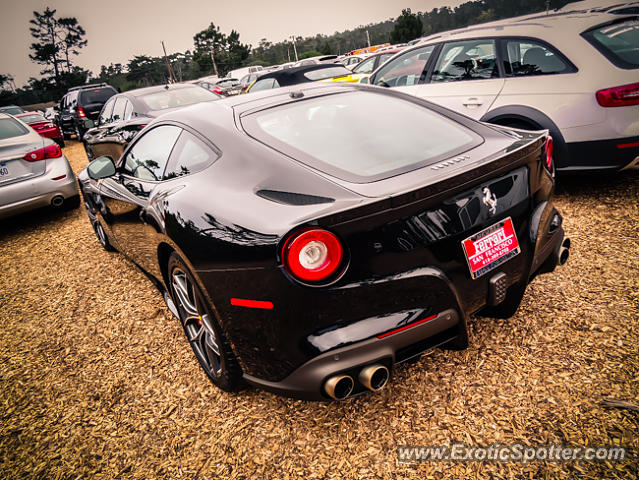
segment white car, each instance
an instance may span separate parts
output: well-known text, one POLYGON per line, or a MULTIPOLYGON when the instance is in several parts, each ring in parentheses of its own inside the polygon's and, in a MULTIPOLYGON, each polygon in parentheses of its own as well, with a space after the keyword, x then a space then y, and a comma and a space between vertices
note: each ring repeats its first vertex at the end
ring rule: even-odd
POLYGON ((0 219, 2 219, 37 208, 49 206, 58 207, 65 205, 75 206, 79 204, 79 197, 74 173, 59 147, 53 140, 41 136, 29 126, 10 115, 0 113, 0 219))
POLYGON ((562 172, 616 170, 639 163, 639 17, 606 13, 556 12, 550 15, 516 19, 475 26, 426 37, 417 45, 398 54, 373 73, 369 80, 371 84, 398 88, 406 92, 442 105, 478 120, 526 129, 549 129, 554 139, 556 168, 562 172))

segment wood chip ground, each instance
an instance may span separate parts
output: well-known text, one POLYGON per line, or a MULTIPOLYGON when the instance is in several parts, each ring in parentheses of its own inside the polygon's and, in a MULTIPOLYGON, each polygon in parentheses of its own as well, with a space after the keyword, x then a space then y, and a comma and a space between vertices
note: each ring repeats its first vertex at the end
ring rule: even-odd
MULTIPOLYGON (((172 317, 152 283, 121 255, 101 250, 82 208, 63 212, 35 212, 0 223, 0 479, 220 479, 390 479, 553 478, 635 479, 639 470, 639 412, 607 405, 604 398, 639 405, 639 171, 606 176, 562 180, 555 197, 573 245, 568 265, 533 281, 517 314, 508 320, 473 318, 470 324, 470 348, 462 352, 436 351, 412 365, 399 368, 385 391, 340 403, 319 403, 290 400, 251 387, 238 394, 225 394, 212 386, 198 366, 177 320, 172 317), (395 453, 398 445, 437 445, 457 442, 478 445, 520 442, 527 445, 622 445, 630 449, 624 462, 439 463, 399 464, 395 453)), ((81 144, 70 141, 64 151, 76 172, 88 163, 81 144)))

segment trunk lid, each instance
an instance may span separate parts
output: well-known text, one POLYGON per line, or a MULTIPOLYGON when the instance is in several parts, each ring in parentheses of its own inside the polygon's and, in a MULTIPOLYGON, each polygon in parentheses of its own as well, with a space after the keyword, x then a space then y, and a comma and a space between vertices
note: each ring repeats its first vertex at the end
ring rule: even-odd
POLYGON ((0 187, 6 185, 30 179, 44 174, 46 167, 46 160, 31 162, 25 160, 24 156, 30 152, 43 148, 45 142, 41 136, 34 132, 30 132, 29 134, 4 140, 0 143, 0 187))

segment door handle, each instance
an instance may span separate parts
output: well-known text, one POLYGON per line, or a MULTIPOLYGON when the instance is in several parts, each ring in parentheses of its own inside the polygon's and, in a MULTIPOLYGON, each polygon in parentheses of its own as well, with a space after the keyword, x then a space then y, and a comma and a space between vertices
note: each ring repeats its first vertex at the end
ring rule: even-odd
POLYGON ((472 97, 467 99, 461 104, 466 107, 471 108, 475 108, 480 106, 484 103, 475 97, 472 97))

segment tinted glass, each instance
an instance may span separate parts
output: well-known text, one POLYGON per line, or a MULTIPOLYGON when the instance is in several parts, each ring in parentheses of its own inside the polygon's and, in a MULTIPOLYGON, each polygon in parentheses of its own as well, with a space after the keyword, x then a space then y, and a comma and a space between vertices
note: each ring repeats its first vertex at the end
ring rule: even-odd
POLYGON ((312 81, 322 80, 338 76, 350 75, 352 73, 347 68, 342 65, 342 66, 331 67, 322 69, 314 70, 304 73, 304 77, 312 81))
POLYGON ((122 121, 124 117, 124 113, 127 101, 125 97, 120 97, 116 100, 112 115, 112 122, 122 121))
POLYGON ((17 121, 11 118, 2 118, 0 121, 0 140, 6 139, 27 134, 29 131, 22 125, 17 121))
POLYGON ((625 21, 593 29, 582 34, 588 41, 611 61, 615 65, 621 68, 628 69, 635 69, 639 68, 639 19, 630 19, 625 21))
POLYGON ((218 99, 219 97, 205 89, 198 86, 192 86, 194 87, 164 90, 148 94, 138 97, 141 102, 150 110, 160 110, 190 105, 196 103, 218 99))
POLYGON ((481 142, 481 138, 472 131, 425 107, 406 100, 376 93, 360 91, 327 96, 294 103, 249 115, 243 123, 251 135, 293 157, 339 178, 359 183, 374 181, 440 161, 442 158, 458 154, 481 142))
POLYGON ((259 80, 250 88, 250 92, 253 92, 263 90, 271 89, 280 87, 280 86, 276 79, 272 78, 267 79, 259 80))
POLYGON ((32 115, 28 115, 19 117, 21 121, 22 121, 28 124, 40 122, 48 122, 48 120, 44 118, 45 117, 39 114, 34 114, 32 115))
POLYGON ((409 51, 382 66, 375 76, 374 85, 391 86, 397 86, 414 85, 420 82, 425 77, 427 63, 434 49, 434 44, 409 51))
POLYGON ((465 41, 446 43, 441 50, 439 57, 431 78, 431 82, 444 82, 494 78, 499 76, 495 53, 495 44, 493 40, 469 41, 465 41))
POLYGON ((111 97, 117 93, 113 88, 97 88, 95 89, 91 89, 83 90, 79 92, 79 102, 84 105, 95 103, 104 103, 111 97))
POLYGON ((185 131, 181 136, 174 148, 165 173, 164 178, 168 179, 190 174, 201 170, 210 164, 217 158, 217 154, 209 147, 190 133, 185 131))
POLYGON ((374 70, 375 59, 376 58, 372 57, 365 60, 360 63, 353 69, 353 73, 361 74, 370 73, 374 70))
POLYGON ((162 125, 145 132, 141 138, 136 142, 126 155, 123 168, 126 174, 142 179, 156 181, 162 178, 169 156, 178 137, 182 130, 178 127, 170 125, 162 125))
POLYGON ((100 114, 98 124, 103 125, 111 122, 111 116, 116 99, 111 99, 104 105, 100 114))
POLYGON ((506 71, 508 75, 517 76, 537 75, 559 73, 565 72, 569 70, 569 66, 560 58, 558 54, 547 46, 540 43, 528 40, 507 40, 506 45, 508 59, 506 63, 506 71))
POLYGON ((13 115, 24 113, 24 111, 22 108, 15 106, 17 107, 3 107, 0 111, 3 113, 5 113, 13 115))

